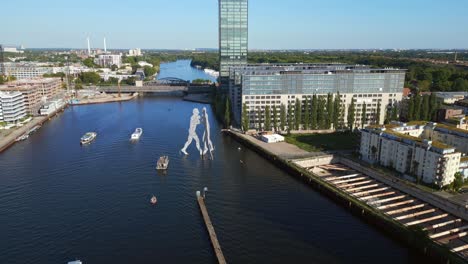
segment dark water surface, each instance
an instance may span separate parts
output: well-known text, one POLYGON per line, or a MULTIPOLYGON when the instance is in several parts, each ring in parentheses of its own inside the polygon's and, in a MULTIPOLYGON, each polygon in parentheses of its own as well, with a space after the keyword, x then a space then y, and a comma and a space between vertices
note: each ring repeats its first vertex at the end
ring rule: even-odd
POLYGON ((213 142, 216 148, 214 161, 200 160, 193 145, 188 149, 192 155, 185 157, 178 152, 186 140, 189 119, 192 109, 201 105, 170 98, 145 97, 131 102, 72 107, 46 124, 28 140, 15 145, 0 155, 0 263, 61 263, 78 258, 86 263, 216 263, 215 257, 195 199, 195 192, 206 186, 210 189, 207 199, 207 206, 228 263, 414 263, 419 259, 402 245, 386 236, 314 190, 283 172, 253 152, 242 147, 232 139, 219 133, 219 127, 213 120, 212 129, 213 142), (159 175, 155 170, 155 160, 162 154, 170 155, 170 168, 167 175, 159 175), (99 132, 96 141, 88 146, 80 146, 79 139, 87 130, 99 132), (133 145, 128 138, 137 126, 144 130, 141 140, 133 145), (148 201, 153 194, 158 197, 158 204, 152 207, 148 201))

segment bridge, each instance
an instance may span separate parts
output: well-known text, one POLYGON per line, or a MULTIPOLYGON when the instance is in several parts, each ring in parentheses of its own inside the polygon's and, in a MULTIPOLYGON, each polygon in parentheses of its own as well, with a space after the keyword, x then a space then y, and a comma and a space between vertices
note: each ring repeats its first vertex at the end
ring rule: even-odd
POLYGON ((126 93, 136 93, 134 92, 143 93, 181 93, 188 92, 190 83, 184 80, 176 78, 162 78, 162 79, 144 82, 142 86, 132 86, 128 85, 120 86, 116 85, 110 86, 102 86, 98 88, 99 91, 109 93, 115 93, 119 92, 126 93))

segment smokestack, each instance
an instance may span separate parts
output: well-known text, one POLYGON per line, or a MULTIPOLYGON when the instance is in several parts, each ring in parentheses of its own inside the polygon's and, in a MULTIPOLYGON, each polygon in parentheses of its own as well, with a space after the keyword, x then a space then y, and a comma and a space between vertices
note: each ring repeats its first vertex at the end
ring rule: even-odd
POLYGON ((106 38, 104 36, 104 53, 107 53, 106 38))
POLYGON ((90 40, 88 36, 87 39, 88 51, 88 55, 91 56, 91 55, 90 40))

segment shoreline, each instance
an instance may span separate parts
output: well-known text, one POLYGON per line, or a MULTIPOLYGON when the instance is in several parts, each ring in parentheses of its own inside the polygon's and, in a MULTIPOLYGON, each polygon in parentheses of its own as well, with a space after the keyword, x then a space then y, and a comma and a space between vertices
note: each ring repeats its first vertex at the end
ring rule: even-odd
POLYGON ((74 103, 72 103, 69 105, 76 106, 85 105, 96 104, 111 103, 116 102, 120 102, 129 101, 139 96, 138 92, 133 94, 122 94, 122 97, 103 98, 87 99, 83 99, 78 102, 74 103))
MULTIPOLYGON (((378 230, 403 243, 424 256, 435 260, 441 263, 467 263, 461 256, 450 251, 441 244, 436 243, 432 240, 422 240, 415 231, 389 217, 382 211, 376 209, 364 203, 357 198, 352 196, 330 183, 311 172, 295 164, 294 160, 317 157, 319 160, 325 156, 333 155, 329 153, 306 153, 287 154, 283 148, 291 144, 284 142, 275 150, 274 144, 269 144, 258 141, 254 138, 228 129, 227 134, 237 141, 271 162, 276 166, 290 175, 310 186, 328 198, 341 205, 345 209, 350 211, 353 215, 357 216, 364 221, 378 228, 378 230)), ((289 148, 294 149, 293 145, 289 148)))
POLYGON ((34 127, 38 125, 42 125, 49 120, 65 110, 69 105, 70 104, 65 104, 65 105, 55 111, 49 115, 47 116, 33 117, 33 120, 19 128, 14 130, 8 135, 3 138, 0 139, 0 153, 4 152, 6 150, 12 146, 16 143, 16 139, 26 133, 34 127))

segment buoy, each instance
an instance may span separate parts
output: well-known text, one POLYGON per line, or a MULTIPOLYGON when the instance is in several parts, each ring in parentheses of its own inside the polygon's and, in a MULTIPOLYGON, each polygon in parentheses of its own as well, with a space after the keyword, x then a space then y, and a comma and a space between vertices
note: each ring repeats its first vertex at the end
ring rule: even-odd
POLYGON ((242 165, 244 163, 241 159, 240 162, 242 165))
POLYGON ((151 203, 151 204, 155 205, 157 202, 157 198, 154 196, 153 196, 150 201, 151 203))

